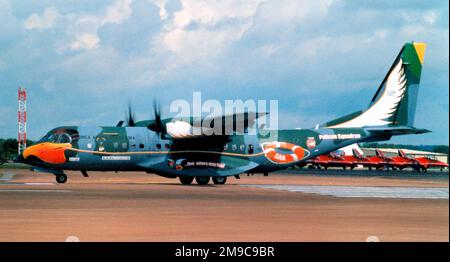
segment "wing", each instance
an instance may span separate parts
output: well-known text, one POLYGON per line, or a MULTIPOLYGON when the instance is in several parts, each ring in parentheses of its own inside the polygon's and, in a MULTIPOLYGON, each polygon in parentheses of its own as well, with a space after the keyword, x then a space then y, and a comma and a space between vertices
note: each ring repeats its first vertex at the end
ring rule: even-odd
POLYGON ((243 133, 247 131, 249 127, 253 127, 259 117, 267 115, 269 113, 262 113, 247 112, 241 113, 216 117, 211 117, 205 118, 199 121, 187 121, 179 120, 168 122, 166 124, 166 132, 174 139, 183 139, 197 137, 223 135, 227 136, 236 132, 239 133, 243 133))

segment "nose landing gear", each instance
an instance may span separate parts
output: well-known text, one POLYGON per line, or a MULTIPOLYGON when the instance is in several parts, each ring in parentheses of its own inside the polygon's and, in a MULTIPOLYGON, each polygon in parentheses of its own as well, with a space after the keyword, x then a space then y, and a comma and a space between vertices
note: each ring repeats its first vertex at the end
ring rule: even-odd
POLYGON ((67 176, 63 173, 59 173, 61 174, 55 174, 56 179, 57 183, 66 183, 67 179, 67 176))

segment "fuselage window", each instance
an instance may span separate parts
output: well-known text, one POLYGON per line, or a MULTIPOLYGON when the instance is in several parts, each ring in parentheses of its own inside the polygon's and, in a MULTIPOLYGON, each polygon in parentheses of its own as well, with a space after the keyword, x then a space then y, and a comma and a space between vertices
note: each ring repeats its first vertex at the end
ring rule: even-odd
POLYGON ((123 144, 122 142, 122 147, 123 149, 127 149, 128 147, 128 145, 125 141, 123 144))
POLYGON ((136 146, 137 145, 133 144, 132 143, 131 148, 135 149, 133 148, 136 148, 136 146))
POLYGON ((118 142, 114 142, 113 145, 114 149, 118 149, 119 147, 119 143, 118 142))
POLYGON ((237 150, 237 145, 235 144, 232 145, 232 150, 235 151, 237 150))
POLYGON ((159 149, 161 149, 161 144, 156 144, 156 148, 159 149))
POLYGON ((169 149, 169 144, 166 143, 165 145, 165 149, 169 149))
POLYGON ((142 149, 144 149, 144 144, 140 143, 142 144, 139 144, 139 148, 142 149))
POLYGON ((225 144, 224 147, 224 151, 228 150, 228 144, 225 144))
POLYGON ((244 151, 245 147, 245 145, 240 145, 240 151, 244 151))

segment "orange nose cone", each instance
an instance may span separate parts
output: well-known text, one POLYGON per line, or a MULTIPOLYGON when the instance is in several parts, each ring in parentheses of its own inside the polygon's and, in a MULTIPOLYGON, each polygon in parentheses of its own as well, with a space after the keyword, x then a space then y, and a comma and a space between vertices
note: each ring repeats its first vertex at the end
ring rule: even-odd
POLYGON ((52 143, 46 142, 42 143, 28 147, 23 154, 24 160, 31 156, 34 156, 47 163, 54 164, 61 164, 66 162, 66 158, 64 154, 65 150, 73 146, 69 143, 52 143))

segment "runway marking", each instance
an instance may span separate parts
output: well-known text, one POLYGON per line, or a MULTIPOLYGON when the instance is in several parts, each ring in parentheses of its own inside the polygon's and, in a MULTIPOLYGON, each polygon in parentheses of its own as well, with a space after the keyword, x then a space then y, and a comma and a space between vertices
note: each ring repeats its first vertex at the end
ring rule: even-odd
POLYGON ((279 190, 294 192, 301 192, 338 197, 355 198, 392 198, 421 199, 449 199, 449 188, 431 188, 409 187, 372 187, 350 186, 312 186, 290 185, 244 185, 242 186, 250 187, 279 190))
POLYGON ((0 193, 5 192, 9 193, 12 192, 23 192, 40 193, 64 193, 73 192, 70 190, 48 190, 26 189, 0 189, 0 193))
POLYGON ((55 183, 51 183, 37 182, 30 182, 28 183, 23 183, 26 185, 55 185, 55 183))

